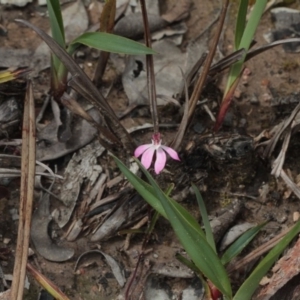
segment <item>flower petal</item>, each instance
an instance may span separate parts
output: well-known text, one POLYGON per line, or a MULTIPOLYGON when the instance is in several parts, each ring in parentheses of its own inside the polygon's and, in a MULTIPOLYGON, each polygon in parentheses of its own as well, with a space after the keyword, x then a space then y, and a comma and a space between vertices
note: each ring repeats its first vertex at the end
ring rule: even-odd
POLYGON ((134 154, 135 157, 138 157, 143 154, 146 150, 152 146, 152 144, 146 144, 142 145, 136 148, 134 154))
POLYGON ((148 148, 143 154, 141 160, 142 165, 147 169, 149 168, 152 162, 154 153, 155 152, 155 148, 152 144, 150 148, 149 146, 148 148))
POLYGON ((162 145, 161 148, 169 154, 172 159, 180 161, 180 159, 177 152, 173 149, 169 147, 165 146, 162 145))
POLYGON ((154 169, 156 174, 158 174, 164 169, 166 162, 166 154, 162 148, 159 148, 156 153, 156 159, 154 169))

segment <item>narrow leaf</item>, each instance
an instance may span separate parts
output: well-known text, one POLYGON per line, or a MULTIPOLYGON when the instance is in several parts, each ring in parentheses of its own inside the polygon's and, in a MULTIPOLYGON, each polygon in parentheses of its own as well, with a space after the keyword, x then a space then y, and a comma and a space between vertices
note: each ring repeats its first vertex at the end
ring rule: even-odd
MULTIPOLYGON (((226 296, 231 297, 231 288, 229 280, 225 270, 219 259, 204 237, 191 225, 191 219, 195 219, 190 215, 186 216, 181 213, 180 206, 179 204, 175 205, 176 202, 171 201, 160 189, 149 173, 145 170, 141 164, 137 161, 141 169, 147 177, 153 188, 156 194, 157 201, 160 201, 164 211, 168 218, 175 232, 181 243, 197 267, 206 277, 210 279, 219 290, 226 296)), ((143 198, 144 196, 144 191, 148 189, 140 182, 136 180, 136 176, 129 171, 121 161, 114 157, 116 163, 122 172, 126 170, 128 171, 123 173, 129 181, 136 189, 143 198), (125 175, 129 172, 132 174, 129 177, 125 175)), ((147 202, 149 199, 144 198, 147 202)))
POLYGON ((291 43, 298 43, 300 42, 300 38, 288 38, 290 39, 278 40, 276 41, 266 45, 264 45, 256 49, 249 51, 246 56, 245 61, 246 61, 254 57, 259 54, 264 52, 276 46, 291 43))
POLYGON ((139 163, 141 169, 153 187, 159 200, 160 200, 175 233, 188 254, 199 269, 225 296, 230 297, 231 295, 231 288, 228 276, 219 259, 213 250, 204 238, 196 232, 190 227, 186 220, 171 202, 166 197, 150 174, 143 166, 139 163))
POLYGON ((107 0, 105 3, 105 4, 100 17, 100 31, 103 32, 112 32, 112 31, 114 27, 115 18, 116 10, 116 0, 107 0))
POLYGON ((209 244, 215 252, 216 253, 217 253, 214 238, 212 231, 211 225, 210 224, 208 215, 205 204, 201 195, 197 187, 193 184, 192 183, 192 187, 195 193, 199 207, 203 222, 204 227, 205 229, 206 239, 209 244))
MULTIPOLYGON (((66 45, 65 46, 65 41, 64 28, 60 4, 59 0, 47 0, 47 6, 49 14, 50 24, 52 36, 55 41, 63 48, 65 49, 66 45)), ((59 57, 54 56, 52 60, 52 64, 51 65, 54 70, 52 70, 52 78, 54 81, 54 86, 57 86, 59 83, 58 78, 53 79, 53 73, 55 73, 54 77, 57 77, 58 69, 59 71, 60 62, 58 58, 59 57)))
POLYGON ((218 113, 214 127, 214 131, 217 132, 221 126, 228 110, 232 101, 234 93, 235 90, 239 82, 239 80, 242 74, 242 71, 238 74, 235 80, 230 87, 230 88, 224 96, 223 100, 219 109, 218 113))
MULTIPOLYGON (((135 175, 120 161, 114 156, 116 163, 121 171, 132 185, 133 185, 139 194, 143 197, 145 201, 161 214, 165 219, 169 219, 168 218, 162 205, 156 195, 153 187, 135 175)), ((205 239, 205 235, 198 222, 194 218, 190 218, 189 212, 182 206, 173 199, 168 197, 168 198, 173 204, 181 213, 187 221, 192 228, 200 234, 205 239)))
POLYGON ((65 48, 65 43, 64 28, 60 4, 59 0, 47 0, 47 6, 49 14, 52 36, 58 43, 61 47, 65 48))
POLYGON ((236 50, 240 49, 239 44, 240 46, 241 41, 244 31, 246 23, 247 12, 248 6, 248 0, 240 0, 239 8, 237 16, 236 26, 235 33, 235 50, 236 50))
MULTIPOLYGON (((260 0, 255 3, 249 19, 248 21, 242 37, 241 41, 239 45, 239 49, 240 49, 244 48, 247 52, 249 48, 255 33, 258 25, 263 13, 268 0, 260 0)), ((233 83, 239 75, 242 69, 245 57, 245 54, 244 56, 240 61, 236 63, 231 67, 230 71, 225 92, 225 98, 228 90, 229 90, 233 83)))
POLYGON ((250 300, 253 294, 257 288, 260 282, 264 275, 268 272, 271 267, 288 245, 293 239, 300 231, 300 220, 296 224, 283 238, 267 255, 259 264, 254 270, 251 274, 242 285, 233 298, 233 300, 250 300))
POLYGON ((126 38, 112 34, 103 32, 87 32, 78 37, 71 42, 69 53, 71 53, 77 48, 79 44, 81 44, 104 51, 109 52, 136 55, 155 54, 156 52, 150 48, 149 48, 142 44, 126 38))
POLYGON ((243 250, 253 239, 261 229, 262 228, 266 225, 266 222, 264 223, 254 227, 247 231, 242 235, 226 250, 221 259, 221 262, 225 265, 227 264, 243 250))

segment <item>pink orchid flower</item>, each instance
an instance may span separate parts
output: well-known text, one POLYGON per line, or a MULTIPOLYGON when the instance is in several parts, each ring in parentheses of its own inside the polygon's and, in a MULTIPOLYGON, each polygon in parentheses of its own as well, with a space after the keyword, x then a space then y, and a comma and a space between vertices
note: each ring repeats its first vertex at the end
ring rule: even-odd
POLYGON ((173 149, 169 147, 161 145, 161 142, 160 133, 157 133, 153 135, 151 144, 145 144, 140 146, 136 148, 136 149, 133 156, 138 157, 142 155, 141 162, 143 166, 147 169, 149 169, 153 159, 154 153, 156 153, 156 157, 154 167, 155 173, 158 174, 164 169, 166 162, 167 157, 166 156, 166 151, 170 156, 170 157, 176 160, 180 161, 179 157, 176 151, 173 149))

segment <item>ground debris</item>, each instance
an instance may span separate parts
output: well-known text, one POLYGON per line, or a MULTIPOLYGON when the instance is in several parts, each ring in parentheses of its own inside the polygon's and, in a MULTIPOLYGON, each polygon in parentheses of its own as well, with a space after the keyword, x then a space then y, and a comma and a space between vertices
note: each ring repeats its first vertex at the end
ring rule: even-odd
MULTIPOLYGON (((295 300, 300 298, 294 298, 293 295, 295 288, 300 285, 296 285, 292 281, 295 276, 299 278, 300 268, 300 261, 299 257, 300 247, 300 238, 296 243, 275 265, 272 270, 273 274, 269 280, 268 284, 263 287, 255 298, 257 300, 281 299, 291 300, 293 299, 295 300)), ((299 283, 299 279, 296 281, 299 283)))

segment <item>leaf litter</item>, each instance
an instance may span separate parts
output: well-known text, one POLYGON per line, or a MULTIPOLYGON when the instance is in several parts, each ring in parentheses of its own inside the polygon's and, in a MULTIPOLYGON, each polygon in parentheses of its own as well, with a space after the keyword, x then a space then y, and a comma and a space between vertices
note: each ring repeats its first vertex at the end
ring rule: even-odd
MULTIPOLYGON (((114 175, 112 174, 112 170, 109 166, 109 160, 103 158, 100 154, 96 154, 92 160, 92 162, 88 164, 89 172, 82 175, 82 170, 77 169, 73 169, 75 174, 77 174, 74 179, 69 182, 70 185, 76 185, 76 196, 74 193, 74 199, 69 200, 72 197, 63 197, 69 206, 71 212, 74 210, 75 215, 77 211, 73 208, 80 205, 80 198, 80 192, 90 190, 85 186, 93 185, 96 181, 96 175, 93 180, 89 182, 90 172, 95 171, 94 166, 100 166, 105 169, 100 172, 96 170, 96 173, 99 172, 99 176, 105 175, 106 177, 102 184, 100 186, 100 190, 99 195, 104 197, 111 193, 111 192, 115 193, 119 191, 125 186, 125 182, 120 181, 115 185, 111 185, 111 190, 107 189, 106 185, 109 181, 113 179, 114 175), (100 160, 101 164, 97 165, 100 160), (104 181, 107 180, 107 183, 104 181), (102 188, 102 193, 101 191, 102 188)), ((38 159, 45 161, 53 160, 71 153, 77 149, 79 149, 90 142, 93 138, 96 133, 96 129, 87 139, 87 135, 93 131, 93 127, 90 126, 80 134, 76 132, 73 132, 74 144, 77 144, 72 146, 72 143, 61 143, 57 140, 57 136, 55 126, 48 128, 48 132, 41 130, 40 137, 41 145, 43 145, 43 151, 38 149, 37 153, 38 159), (85 139, 85 142, 77 142, 81 139, 85 139), (53 138, 49 138, 52 134, 53 138), (57 147, 58 144, 61 147, 57 147)), ((181 105, 180 103, 175 101, 174 95, 179 92, 176 90, 182 81, 182 76, 180 70, 177 74, 176 78, 173 78, 173 83, 172 80, 165 84, 165 89, 162 89, 161 94, 165 96, 163 99, 168 101, 163 102, 165 107, 165 104, 170 102, 174 104, 181 105), (178 80, 179 84, 175 81, 178 80)), ((252 90, 253 78, 254 77, 250 76, 248 83, 246 84, 250 86, 243 90, 242 102, 236 101, 236 108, 239 108, 241 113, 243 114, 243 109, 242 104, 249 108, 245 102, 251 97, 251 93, 259 93, 261 87, 258 88, 258 91, 253 92, 252 90)), ((218 198, 222 203, 226 203, 226 201, 232 202, 232 199, 226 199, 226 195, 230 198, 230 189, 234 187, 238 190, 236 183, 231 183, 229 178, 227 185, 222 187, 222 184, 220 184, 221 189, 220 191, 220 195, 225 195, 218 198)), ((207 197, 208 201, 214 197, 216 197, 216 193, 210 193, 209 190, 215 185, 219 184, 213 180, 214 173, 214 169, 217 166, 213 166, 211 170, 209 177, 211 181, 207 183, 207 181, 202 185, 204 190, 208 188, 208 192, 205 197, 207 197)), ((113 205, 110 212, 108 216, 115 216, 115 220, 119 221, 120 214, 126 212, 131 214, 130 208, 124 208, 123 204, 118 203, 113 209, 113 205)), ((290 134, 289 131, 282 133, 286 136, 285 141, 286 149, 287 151, 287 146, 291 141, 293 144, 293 137, 292 133, 294 133, 296 129, 289 129, 290 127, 295 128, 290 125, 292 121, 287 119, 285 127, 290 130, 290 134)), ((259 121, 259 117, 264 115, 261 113, 260 115, 256 107, 250 107, 258 114, 258 118, 252 118, 254 119, 249 121, 249 128, 254 127, 253 123, 257 123, 261 124, 261 121, 259 121)), ((296 177, 297 168, 290 172, 286 171, 282 171, 285 173, 280 173, 282 178, 286 178, 284 174, 289 174, 288 177, 296 177)), ((266 196, 267 205, 271 205, 272 202, 276 197, 271 193, 275 191, 271 190, 270 194, 266 196)), ((131 249, 135 250, 138 245, 137 240, 138 242, 138 234, 133 235, 133 243, 131 249)), ((79 226, 79 230, 84 230, 86 228, 88 233, 90 229, 87 229, 85 225, 83 221, 81 225, 78 220, 86 220, 83 218, 79 218, 77 219, 79 226)), ((251 190, 251 187, 245 192, 254 195, 258 189, 258 187, 254 185, 251 190)), ((110 236, 115 236, 116 232, 119 227, 114 227, 114 229, 112 225, 112 230, 109 230, 110 234, 107 235, 107 239, 110 236)), ((267 106, 259 95, 259 101, 262 110, 270 108, 267 106)), ((78 118, 73 124, 75 124, 74 128, 79 127, 77 128, 82 128, 80 123, 86 122, 78 118)), ((138 92, 138 97, 141 97, 142 101, 141 102, 144 106, 146 103, 146 99, 145 95, 141 96, 143 89, 138 92)), ((247 209, 255 205, 249 200, 243 200, 247 209)), ((65 209, 67 217, 62 223, 66 222, 66 224, 73 215, 65 209)), ((167 232, 163 232, 160 234, 164 234, 159 238, 166 239, 171 239, 170 234, 169 236, 167 232)), ((81 253, 76 252, 79 255, 87 249, 83 247, 79 240, 78 242, 79 248, 81 253)), ((195 149, 199 152, 199 156, 195 155, 196 159, 198 157, 200 158, 203 153, 203 149, 196 147, 195 149)), ((133 102, 138 98, 127 94, 128 100, 133 102)), ((132 126, 127 126, 132 128, 133 118, 131 114, 127 121, 132 126)), ((115 221, 109 219, 107 216, 103 223, 104 225, 105 222, 113 224, 115 221)), ((252 68, 252 72, 255 73, 256 63, 249 63, 252 68)), ((110 249, 110 245, 108 240, 107 244, 103 243, 103 248, 110 249)), ((175 60, 176 66, 178 61, 181 63, 183 58, 179 56, 175 60)), ((121 196, 120 199, 124 203, 131 202, 121 196)), ((279 137, 283 134, 279 132, 278 137, 276 141, 282 140, 279 137)), ((284 207, 289 207, 289 206, 293 207, 290 202, 288 206, 287 204, 283 204, 284 207)), ((166 75, 164 74, 159 81, 162 82, 166 75)), ((70 176, 66 172, 63 176, 66 178, 70 176)), ((5 66, 5 62, 1 62, 0 66, 5 66)), ((212 110, 214 105, 218 102, 213 100, 214 103, 211 108, 212 110)), ((147 271, 143 277, 143 281, 147 276, 147 271)), ((254 207, 259 210, 259 205, 261 208, 261 204, 254 207)), ((211 205, 216 205, 216 201, 212 200, 213 204, 211 205)), ((254 130, 253 133, 259 133, 258 130, 254 130)), ((262 144, 261 148, 266 144, 266 140, 264 140, 265 144, 262 144)), ((166 278, 162 278, 160 282, 166 280, 166 278)), ((278 64, 276 65, 273 59, 273 64, 278 67, 278 64)), ((139 221, 136 218, 133 223, 139 221)), ((187 59, 184 63, 191 61, 187 59)), ((275 50, 275 53, 278 53, 279 50, 275 50)), ((124 219, 128 219, 128 216, 125 216, 124 219)), ((151 269, 151 264, 147 267, 151 269)), ((166 254, 170 252, 167 249, 166 254)), ((170 64, 175 65, 172 61, 170 64)), ((183 68, 184 71, 187 71, 187 69, 183 68)), ((144 72, 140 69, 140 73, 144 72)), ((92 148, 97 146, 94 144, 92 148)), ((285 162, 289 165, 289 161, 285 162)), ((173 70, 168 73, 173 73, 173 70)), ((157 245, 153 244, 154 248, 157 245)), ((132 86, 136 88, 135 84, 132 86)), ((269 139, 266 135, 265 138, 269 139)), ((160 179, 163 180, 164 176, 160 179)), ((190 27, 188 23, 188 29, 190 27)), ((292 186, 290 183, 290 189, 292 186)), ((66 188, 62 188, 63 191, 66 188)), ((88 204, 93 202, 87 202, 88 204)), ((242 214, 246 214, 243 211, 242 214)), ((99 238, 95 238, 96 241, 99 238)), ((65 286, 68 286, 67 282, 65 286)), ((273 123, 271 126, 275 125, 273 123)), ((288 160, 288 155, 286 159, 288 160)), ((141 201, 137 203, 142 203, 141 201)), ((295 207, 291 209, 296 209, 295 207)), ((232 221, 234 222, 234 217, 232 221)), ((97 232, 95 230, 94 234, 97 232)), ((83 274, 79 276, 84 276, 83 274)), ((145 85, 142 86, 145 88, 145 85)), ((164 69, 163 67, 160 69, 164 69)), ((134 73, 133 69, 132 73, 134 73)), ((258 76, 256 72, 256 76, 258 76)), ((39 147, 39 143, 37 146, 39 147)), ((281 166, 283 165, 281 162, 281 166)), ((292 195, 291 193, 291 197, 293 197, 292 195)), ((258 215, 259 217, 260 211, 258 215)), ((71 222, 73 221, 75 220, 71 220, 71 222)), ((152 253, 151 251, 148 253, 152 253)), ((164 261, 162 258, 162 262, 164 261)), ((76 299, 76 295, 75 297, 74 299, 76 299)), ((98 227, 101 228, 102 226, 98 227)), ((144 64, 141 65, 144 66, 144 64)), ((295 75, 290 75, 293 76, 295 75)), ((188 175, 183 175, 186 176, 188 175)), ((287 179, 286 180, 288 183, 287 179)), ((94 224, 96 223, 91 223, 94 224)), ((131 225, 126 225, 129 226, 131 225)), ((138 85, 139 88, 139 84, 138 85)))

